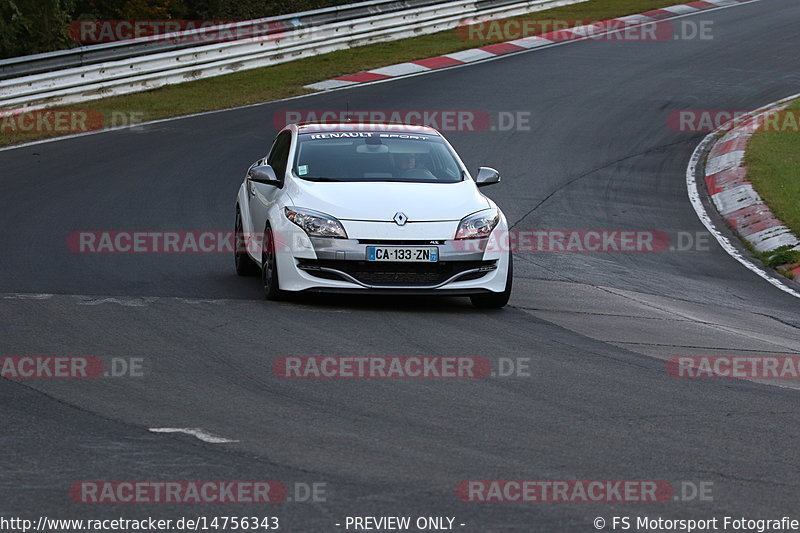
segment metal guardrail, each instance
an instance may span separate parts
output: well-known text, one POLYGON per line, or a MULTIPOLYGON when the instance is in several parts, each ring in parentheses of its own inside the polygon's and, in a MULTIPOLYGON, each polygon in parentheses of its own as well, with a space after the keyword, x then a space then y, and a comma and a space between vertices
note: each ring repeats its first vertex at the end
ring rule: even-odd
MULTIPOLYGON (((224 33, 216 30, 224 29, 234 34, 255 37, 285 32, 289 29, 305 29, 335 22, 340 22, 383 13, 391 13, 444 2, 448 0, 370 0, 356 3, 239 22, 193 30, 168 33, 152 37, 81 46, 69 49, 0 60, 0 80, 27 75, 130 58, 148 54, 186 49, 198 46, 198 41, 192 39, 204 34, 202 45, 234 41, 220 36, 208 38, 204 36, 224 33)), ((514 0, 488 0, 493 2, 514 0)))
POLYGON ((291 61, 297 59, 362 45, 420 35, 455 28, 463 19, 476 17, 499 18, 581 2, 587 0, 488 0, 491 7, 486 7, 487 0, 457 0, 445 3, 436 3, 389 13, 384 13, 304 28, 296 28, 273 37, 268 35, 150 54, 30 75, 0 81, 0 109, 11 110, 70 104, 110 96, 152 89, 163 86, 291 61))

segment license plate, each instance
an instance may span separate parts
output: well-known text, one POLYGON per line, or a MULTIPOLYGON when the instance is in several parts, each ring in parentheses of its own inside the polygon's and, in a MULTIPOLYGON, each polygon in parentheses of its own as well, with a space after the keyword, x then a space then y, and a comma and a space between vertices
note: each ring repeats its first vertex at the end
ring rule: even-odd
POLYGON ((438 262, 438 247, 389 246, 369 246, 367 249, 367 261, 400 262, 438 262))

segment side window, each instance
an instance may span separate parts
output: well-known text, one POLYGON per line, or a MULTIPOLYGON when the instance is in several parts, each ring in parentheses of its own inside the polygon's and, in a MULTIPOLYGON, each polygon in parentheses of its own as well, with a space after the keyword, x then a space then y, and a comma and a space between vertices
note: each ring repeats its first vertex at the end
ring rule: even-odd
POLYGON ((277 177, 282 181, 284 178, 288 162, 291 140, 291 134, 289 131, 280 133, 275 140, 266 163, 273 167, 277 177))

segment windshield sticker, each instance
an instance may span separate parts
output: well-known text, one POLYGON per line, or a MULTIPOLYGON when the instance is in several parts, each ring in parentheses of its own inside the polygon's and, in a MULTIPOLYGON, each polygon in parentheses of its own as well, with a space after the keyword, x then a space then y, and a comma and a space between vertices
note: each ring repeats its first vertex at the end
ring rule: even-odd
POLYGON ((381 133, 378 137, 385 138, 411 139, 416 140, 425 140, 425 141, 429 140, 429 137, 410 134, 394 134, 396 133, 389 134, 385 133, 381 133))
POLYGON ((302 176, 307 174, 308 172, 308 165, 302 165, 298 167, 298 175, 302 176))
POLYGON ((327 139, 350 138, 357 138, 372 137, 372 133, 362 132, 339 132, 337 133, 330 133, 314 134, 310 135, 310 139, 327 139))

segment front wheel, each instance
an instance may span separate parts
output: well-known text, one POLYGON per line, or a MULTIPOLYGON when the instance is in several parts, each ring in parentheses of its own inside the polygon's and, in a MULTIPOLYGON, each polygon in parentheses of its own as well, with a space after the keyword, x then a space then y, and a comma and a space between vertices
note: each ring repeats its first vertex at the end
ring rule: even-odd
POLYGON ((504 291, 499 293, 488 293, 470 296, 471 301, 474 306, 479 308, 494 309, 498 309, 504 307, 509 301, 511 293, 513 278, 513 255, 509 253, 506 285, 504 291))
POLYGON ((265 296, 267 300, 278 301, 286 299, 287 293, 279 289, 279 285, 275 247, 275 243, 271 228, 267 224, 264 233, 262 256, 261 278, 265 296))

